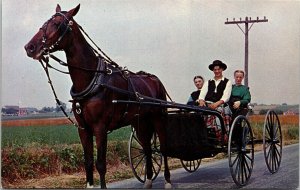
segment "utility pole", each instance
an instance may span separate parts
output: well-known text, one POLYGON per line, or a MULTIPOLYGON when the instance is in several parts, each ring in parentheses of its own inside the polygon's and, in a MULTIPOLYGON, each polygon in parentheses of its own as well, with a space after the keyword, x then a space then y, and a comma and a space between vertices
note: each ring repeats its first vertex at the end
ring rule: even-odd
POLYGON ((244 68, 245 72, 245 80, 244 85, 248 87, 248 34, 250 30, 254 23, 264 22, 268 22, 268 18, 267 20, 265 16, 264 19, 259 19, 259 17, 258 16, 256 20, 251 20, 251 18, 245 17, 245 21, 240 18, 239 22, 238 20, 236 21, 234 17, 233 20, 234 21, 228 21, 228 17, 227 20, 225 23, 226 24, 237 24, 237 25, 244 34, 245 36, 245 64, 244 68), (239 24, 245 24, 245 30, 242 29, 239 24), (250 23, 252 23, 250 27, 249 26, 250 23))

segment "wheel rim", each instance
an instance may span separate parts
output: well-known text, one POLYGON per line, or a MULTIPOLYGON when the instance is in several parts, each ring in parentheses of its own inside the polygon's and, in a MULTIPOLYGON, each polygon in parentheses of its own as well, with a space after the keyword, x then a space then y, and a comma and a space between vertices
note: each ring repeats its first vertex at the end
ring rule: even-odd
MULTIPOLYGON (((137 137, 136 132, 133 128, 129 141, 128 149, 129 153, 129 163, 134 175, 140 182, 144 183, 146 180, 146 166, 145 155, 142 147, 140 142, 137 137)), ((152 169, 153 173, 152 180, 155 180, 159 173, 161 168, 162 162, 162 156, 160 152, 160 146, 158 138, 156 132, 151 139, 152 157, 152 165, 153 163, 152 169)))
POLYGON ((199 167, 201 162, 201 159, 196 160, 190 161, 180 160, 183 167, 186 171, 191 172, 191 173, 196 171, 199 167))
POLYGON ((280 166, 282 154, 282 138, 280 122, 277 115, 273 110, 269 110, 265 118, 264 128, 263 133, 263 145, 265 160, 268 170, 272 173, 276 173, 278 170, 280 166))
POLYGON ((254 158, 254 148, 253 135, 251 127, 248 121, 245 116, 238 116, 234 121, 230 130, 228 145, 228 154, 230 171, 233 179, 235 183, 239 186, 243 186, 247 184, 251 176, 253 168, 254 158))

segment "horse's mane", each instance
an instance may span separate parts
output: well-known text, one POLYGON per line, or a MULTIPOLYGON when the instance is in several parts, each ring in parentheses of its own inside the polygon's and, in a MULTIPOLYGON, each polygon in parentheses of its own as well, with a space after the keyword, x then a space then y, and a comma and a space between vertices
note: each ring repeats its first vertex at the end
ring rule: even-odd
POLYGON ((135 73, 138 75, 144 75, 157 77, 155 75, 144 71, 139 71, 135 73))

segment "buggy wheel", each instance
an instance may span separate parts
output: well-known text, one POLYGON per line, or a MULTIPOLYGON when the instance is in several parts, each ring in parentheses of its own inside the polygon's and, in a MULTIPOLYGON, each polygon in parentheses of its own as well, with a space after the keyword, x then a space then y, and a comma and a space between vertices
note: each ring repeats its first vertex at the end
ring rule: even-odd
POLYGON ((269 110, 266 115, 265 120, 263 134, 263 145, 265 160, 267 167, 271 174, 272 173, 276 173, 278 170, 280 166, 282 154, 282 138, 281 127, 280 122, 277 115, 273 110, 269 110))
POLYGON ((185 170, 191 173, 196 171, 199 167, 201 162, 201 159, 196 160, 190 161, 180 160, 182 165, 185 170))
MULTIPOLYGON (((145 183, 146 179, 146 157, 143 149, 140 142, 137 137, 136 132, 133 128, 129 141, 128 148, 129 156, 129 160, 130 166, 134 174, 134 175, 140 182, 145 183)), ((158 137, 156 133, 155 132, 151 140, 152 157, 152 161, 153 167, 152 165, 153 175, 152 180, 155 180, 159 173, 161 169, 162 161, 162 156, 160 152, 160 146, 158 137)))
POLYGON ((240 115, 234 120, 230 130, 228 145, 228 155, 230 171, 233 179, 237 186, 243 186, 247 184, 251 176, 253 168, 254 158, 254 148, 253 135, 251 127, 248 120, 245 116, 240 115))

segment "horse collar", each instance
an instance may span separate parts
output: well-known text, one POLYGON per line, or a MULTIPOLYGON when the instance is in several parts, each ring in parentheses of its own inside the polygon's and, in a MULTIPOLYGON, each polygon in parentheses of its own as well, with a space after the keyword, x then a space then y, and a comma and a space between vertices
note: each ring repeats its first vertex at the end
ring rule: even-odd
POLYGON ((98 62, 97 68, 94 76, 89 85, 83 91, 79 92, 75 92, 74 85, 71 88, 70 93, 73 99, 78 101, 81 100, 85 99, 85 98, 95 94, 98 89, 98 87, 102 84, 104 77, 103 73, 101 76, 101 71, 107 70, 106 67, 107 67, 105 62, 103 58, 99 57, 98 62))

